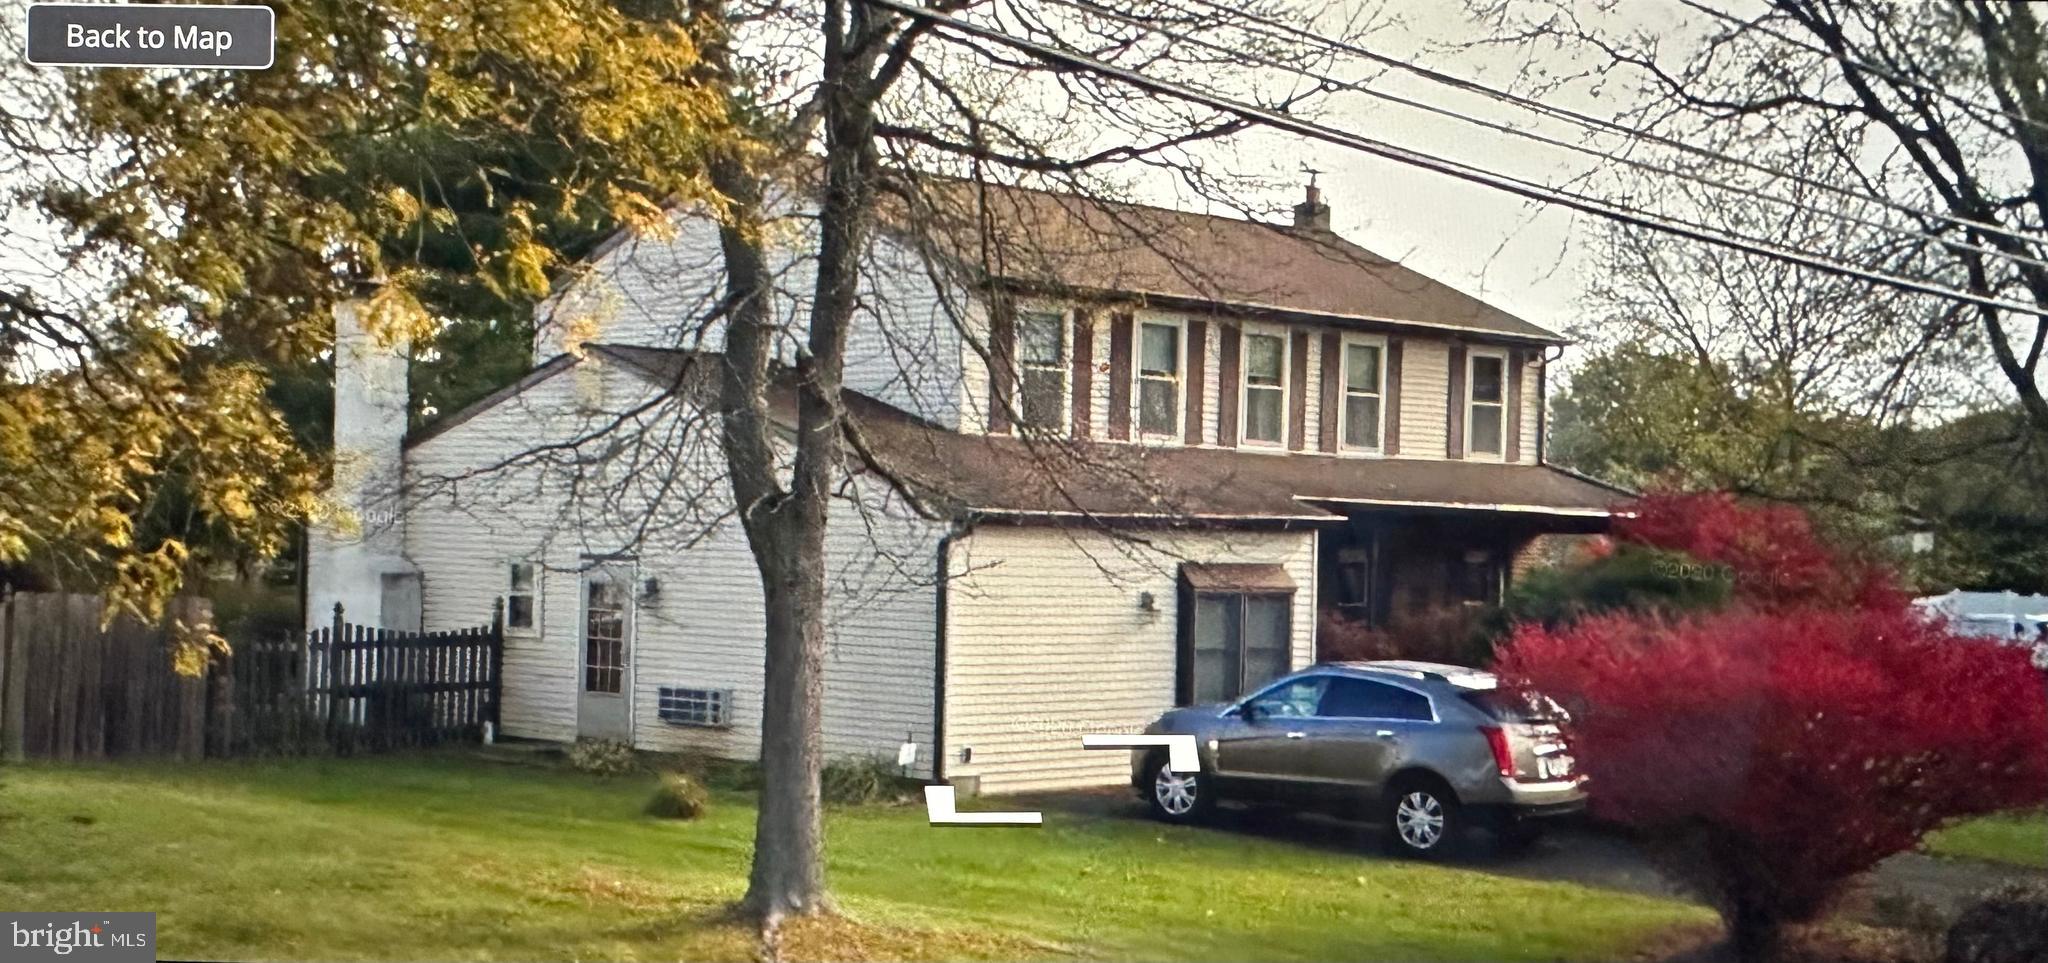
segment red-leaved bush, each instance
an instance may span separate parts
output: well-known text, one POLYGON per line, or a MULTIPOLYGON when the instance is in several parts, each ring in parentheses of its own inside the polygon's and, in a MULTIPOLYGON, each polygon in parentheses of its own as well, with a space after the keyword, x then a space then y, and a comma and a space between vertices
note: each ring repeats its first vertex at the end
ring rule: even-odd
POLYGON ((1727 612, 1675 623, 1626 614, 1595 617, 1553 630, 1523 625, 1499 656, 1498 671, 1559 701, 1571 715, 1570 735, 1598 815, 1638 830, 1654 857, 1717 905, 1746 959, 1767 954, 1782 924, 1809 919, 1825 907, 1847 879, 1916 844, 1925 832, 1953 818, 2037 803, 2048 796, 2048 708, 2041 677, 2023 650, 1956 637, 1902 607, 1727 612))
POLYGON ((1616 519, 1613 534, 1617 539, 1680 552, 1702 562, 1726 567, 1734 576, 1734 595, 1740 603, 1771 610, 1793 607, 1838 606, 1891 608, 1905 605, 1908 599, 1887 567, 1869 559, 1853 556, 1825 543, 1814 531, 1807 515, 1796 506, 1741 502, 1728 492, 1664 493, 1650 493, 1627 507, 1626 513, 1616 519))

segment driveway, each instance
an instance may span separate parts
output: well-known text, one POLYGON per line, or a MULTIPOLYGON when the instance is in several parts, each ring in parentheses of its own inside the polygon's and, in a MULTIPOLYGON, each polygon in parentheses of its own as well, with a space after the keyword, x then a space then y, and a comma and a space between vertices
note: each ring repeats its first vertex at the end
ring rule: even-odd
MULTIPOLYGON (((1685 890, 1665 876, 1625 838, 1595 826, 1562 825, 1525 850, 1505 850, 1489 845, 1483 834, 1475 834, 1474 841, 1452 864, 1481 872, 1545 881, 1557 881, 1655 896, 1690 899, 1685 890)), ((2048 872, 2013 865, 1933 856, 1911 851, 1892 857, 1858 882, 1845 899, 1840 911, 1844 917, 1877 925, 1898 925, 1894 910, 1879 909, 1891 897, 1905 897, 1923 904, 1946 923, 1983 892, 2011 882, 2048 879, 2048 872)), ((1384 859, 1378 827, 1277 809, 1221 807, 1213 824, 1217 830, 1266 838, 1276 842, 1358 854, 1363 858, 1384 859)), ((1147 820, 1147 808, 1128 791, 1120 789, 1024 796, 1019 807, 1093 818, 1147 820)))

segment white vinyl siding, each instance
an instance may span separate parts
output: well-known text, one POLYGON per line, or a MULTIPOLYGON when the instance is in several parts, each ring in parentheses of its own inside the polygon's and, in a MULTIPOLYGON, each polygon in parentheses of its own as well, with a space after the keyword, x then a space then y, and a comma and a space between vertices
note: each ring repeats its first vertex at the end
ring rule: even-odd
POLYGON ((1447 342, 1404 338, 1400 401, 1400 455, 1407 458, 1444 459, 1447 450, 1449 371, 1449 348, 1447 342))
MULTIPOLYGON (((589 344, 617 344, 719 351, 723 345, 723 325, 702 322, 725 294, 724 266, 716 221, 697 211, 677 211, 673 233, 625 237, 580 269, 573 283, 536 309, 534 365, 589 344)), ((861 291, 846 343, 845 386, 865 393, 947 426, 986 424, 985 365, 959 363, 971 352, 954 317, 971 319, 974 304, 964 291, 937 285, 920 255, 884 238, 875 240, 861 276, 861 291), (965 382, 976 367, 984 389, 978 394, 965 382), (966 414, 970 403, 979 418, 966 414)), ((765 252, 777 286, 771 309, 785 332, 776 349, 784 361, 793 361, 814 290, 815 258, 799 256, 815 249, 815 218, 799 215, 774 224, 773 232, 791 235, 765 252)), ((603 399, 585 398, 585 402, 601 406, 603 399)))
POLYGON ((1202 381, 1204 388, 1203 412, 1199 444, 1215 445, 1220 437, 1221 364, 1220 359, 1223 332, 1223 324, 1212 321, 1205 325, 1202 381))
POLYGON ((1141 531, 1128 540, 1101 533, 1028 526, 986 526, 953 541, 947 566, 954 577, 947 602, 946 774, 978 777, 984 793, 1117 785, 1129 780, 1129 753, 1081 749, 1080 736, 1089 733, 1137 733, 1175 702, 1179 565, 1183 562, 1261 562, 1282 564, 1296 584, 1291 625, 1291 667, 1302 668, 1314 660, 1315 535, 1307 531, 1204 533, 1141 531), (1146 592, 1153 598, 1151 611, 1141 604, 1146 592))
POLYGON ((1533 359, 1521 367, 1521 407, 1519 431, 1520 459, 1522 463, 1535 464, 1539 455, 1540 426, 1543 402, 1539 383, 1540 361, 1533 359))
MULTIPOLYGON (((723 506, 724 483, 685 520, 671 507, 608 504, 594 495, 582 504, 572 503, 564 479, 523 467, 464 481, 452 491, 427 498, 407 515, 406 551, 423 573, 424 628, 436 630, 483 624, 507 583, 506 558, 542 561, 539 632, 506 639, 503 730, 509 736, 564 741, 575 739, 580 653, 580 569, 621 544, 621 522, 651 512, 676 524, 658 526, 636 553, 632 650, 634 742, 643 749, 697 751, 728 758, 758 757, 764 625, 759 578, 741 528, 728 518, 685 546, 723 506), (658 718, 660 686, 733 690, 733 725, 726 729, 669 725, 658 718), (644 594, 648 578, 659 585, 652 597, 644 594)), ((942 529, 875 492, 877 485, 858 482, 850 488, 868 507, 838 501, 827 537, 827 626, 825 745, 828 756, 892 755, 908 733, 921 745, 917 771, 929 774, 936 616, 931 570, 942 529)), ((541 442, 588 428, 568 406, 575 379, 556 376, 408 451, 409 477, 415 485, 490 463, 541 442)), ((608 396, 622 408, 647 398, 647 382, 603 364, 608 396)), ((717 446, 707 443, 690 449, 714 460, 717 446)))

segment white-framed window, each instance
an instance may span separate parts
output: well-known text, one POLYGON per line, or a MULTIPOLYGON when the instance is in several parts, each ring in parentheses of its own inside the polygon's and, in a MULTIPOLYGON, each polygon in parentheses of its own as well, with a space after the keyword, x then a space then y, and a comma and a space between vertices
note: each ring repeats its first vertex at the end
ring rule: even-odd
POLYGON ((1504 455, 1507 424, 1507 380, 1509 376, 1506 352, 1474 349, 1468 352, 1466 379, 1467 401, 1465 432, 1465 451, 1468 456, 1499 458, 1504 455))
POLYGON ((506 575, 504 627, 509 634, 536 634, 540 624, 539 602, 540 598, 540 566, 532 561, 512 560, 505 564, 506 575))
POLYGON ((1341 342, 1342 389, 1338 416, 1340 449, 1351 452, 1382 452, 1384 441, 1385 343, 1383 339, 1347 335, 1341 342))
POLYGON ((1068 415, 1068 365, 1066 320, 1063 312, 1043 310, 1024 310, 1017 313, 1015 323, 1016 351, 1019 373, 1016 407, 1019 428, 1058 433, 1065 429, 1068 415))
POLYGON ((1284 332, 1247 329, 1242 334, 1242 362, 1240 418, 1240 438, 1243 444, 1254 445, 1284 446, 1286 442, 1286 426, 1288 359, 1288 340, 1284 332))
POLYGON ((1138 324, 1135 358, 1135 409, 1136 435, 1141 438, 1176 438, 1182 434, 1181 418, 1185 355, 1183 328, 1179 321, 1145 320, 1138 324))

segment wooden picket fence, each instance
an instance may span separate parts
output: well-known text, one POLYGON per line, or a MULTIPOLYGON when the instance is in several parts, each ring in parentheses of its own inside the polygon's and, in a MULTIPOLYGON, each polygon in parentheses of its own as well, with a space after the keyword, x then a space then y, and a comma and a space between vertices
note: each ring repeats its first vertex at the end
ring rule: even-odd
POLYGON ((145 756, 184 758, 388 750, 480 738, 484 725, 497 722, 502 668, 502 617, 490 625, 447 632, 405 633, 347 624, 338 606, 329 627, 271 638, 231 640, 232 651, 213 655, 198 676, 173 671, 170 622, 210 623, 210 605, 203 599, 174 600, 163 624, 151 626, 124 616, 102 627, 102 601, 94 595, 16 592, 0 600, 0 755, 60 760, 145 756))
POLYGON ((343 608, 337 603, 331 625, 311 632, 307 640, 311 677, 320 682, 308 691, 331 748, 343 752, 416 747, 463 739, 479 739, 485 723, 496 724, 501 691, 503 641, 501 609, 489 626, 435 633, 400 632, 345 623, 343 608))

